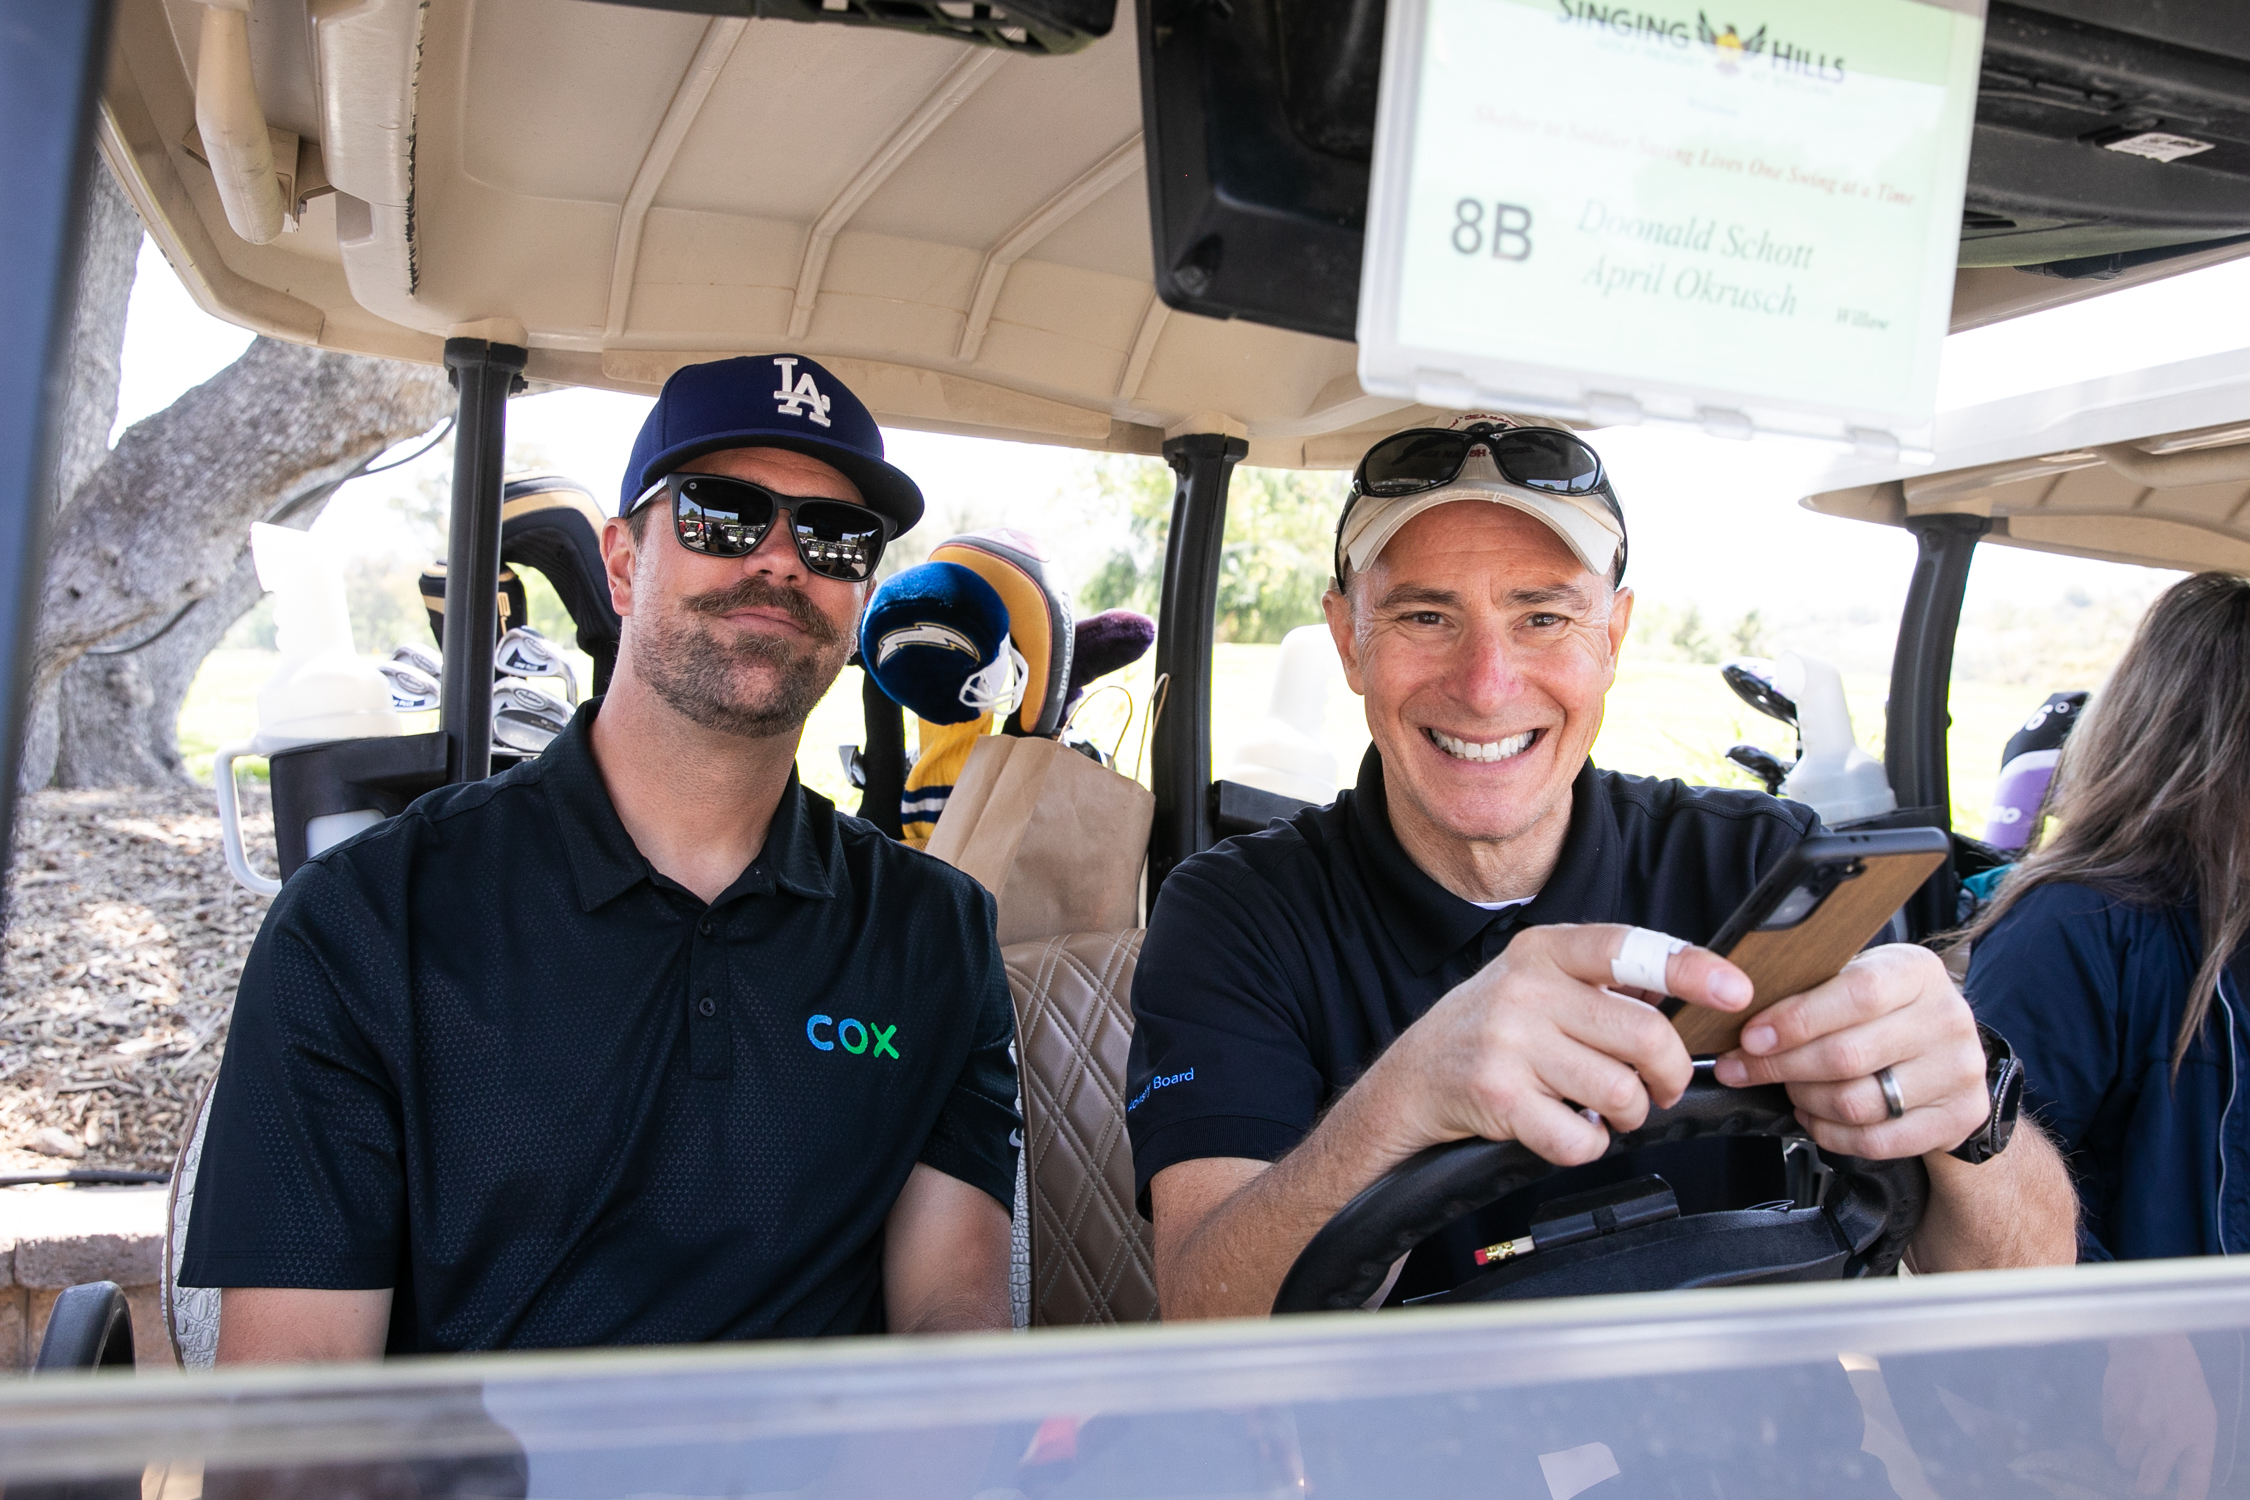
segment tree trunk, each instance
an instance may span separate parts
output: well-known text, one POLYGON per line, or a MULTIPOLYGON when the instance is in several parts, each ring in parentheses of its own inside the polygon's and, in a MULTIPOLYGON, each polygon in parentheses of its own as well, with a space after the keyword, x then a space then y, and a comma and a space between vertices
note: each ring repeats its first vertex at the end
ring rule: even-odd
MULTIPOLYGON (((57 691, 58 741, 53 784, 68 788, 175 785, 193 782, 178 748, 176 730, 181 705, 203 659, 238 618, 256 604, 261 592, 252 559, 245 553, 221 587, 197 603, 159 638, 136 650, 111 655, 96 647, 66 668, 57 691)), ((284 523, 301 530, 317 518, 319 506, 310 506, 284 523)))
POLYGON ((65 678, 54 779, 65 785, 175 784, 183 778, 173 721, 201 656, 258 596, 247 552, 249 523, 281 513, 306 526, 332 489, 383 450, 436 424, 453 404, 445 373, 439 369, 334 353, 259 338, 232 366, 128 430, 64 509, 51 544, 34 657, 34 691, 52 695, 65 678), (149 643, 125 654, 87 657, 89 649, 149 643))
MULTIPOLYGON (((61 431, 52 494, 58 515, 106 456, 117 413, 123 340, 143 229, 136 212, 106 168, 87 173, 82 252, 70 338, 61 431)), ((19 779, 26 788, 46 785, 52 774, 59 728, 53 696, 35 692, 27 716, 19 779)))

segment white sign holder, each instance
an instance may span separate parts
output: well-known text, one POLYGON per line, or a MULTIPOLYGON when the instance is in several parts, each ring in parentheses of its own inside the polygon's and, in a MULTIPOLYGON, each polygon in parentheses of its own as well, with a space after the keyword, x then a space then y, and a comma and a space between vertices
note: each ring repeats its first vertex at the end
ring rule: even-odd
POLYGON ((1358 327, 1360 384, 1367 391, 1453 409, 1499 409, 1607 425, 1680 422, 1727 438, 1780 434, 1834 442, 1874 459, 1928 460, 1940 348, 1947 328, 1982 39, 1984 0, 1723 0, 1723 17, 1705 0, 1389 0, 1358 327))

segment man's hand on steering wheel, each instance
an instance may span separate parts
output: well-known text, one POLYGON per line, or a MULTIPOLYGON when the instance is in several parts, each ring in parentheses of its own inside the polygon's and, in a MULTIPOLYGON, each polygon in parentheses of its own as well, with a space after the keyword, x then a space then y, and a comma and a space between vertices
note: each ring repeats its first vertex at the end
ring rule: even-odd
MULTIPOLYGON (((1430 1144, 1471 1137, 1517 1141, 1555 1165, 1577 1165, 1600 1158, 1609 1144, 1609 1128, 1629 1132, 1644 1123, 1652 1102, 1667 1107, 1680 1099, 1692 1076, 1690 1054, 1667 1018, 1651 1004, 1663 996, 1652 990, 1620 989, 1613 966, 1633 928, 1615 924, 1546 925, 1522 932, 1494 962, 1439 1000, 1371 1069, 1368 1079, 1394 1107, 1387 1123, 1399 1158, 1430 1144), (1589 1121, 1575 1106, 1593 1109, 1609 1127, 1589 1121)), ((1705 949, 1690 946, 1669 954, 1664 990, 1689 1002, 1722 1011, 1740 1010, 1752 998, 1751 982, 1739 968, 1705 949)))
POLYGON ((1991 1110, 1985 1057, 1970 1009, 1934 953, 1903 943, 1869 950, 1855 957, 1835 979, 1763 1010, 1746 1025, 1738 1048, 1717 1060, 1718 1081, 1731 1086, 1784 1083, 1808 1134, 1821 1149, 1877 1161, 1951 1150, 1983 1124, 1991 1110), (1892 1086, 1888 1098, 1880 1075, 1887 1068, 1892 1086))

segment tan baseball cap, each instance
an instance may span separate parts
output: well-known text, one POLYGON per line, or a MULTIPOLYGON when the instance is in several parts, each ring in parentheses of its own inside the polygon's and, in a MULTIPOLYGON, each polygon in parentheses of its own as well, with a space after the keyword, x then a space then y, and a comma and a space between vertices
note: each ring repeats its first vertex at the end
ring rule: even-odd
MULTIPOLYGON (((1441 488, 1390 499, 1364 494, 1349 508, 1339 535, 1339 553, 1354 573, 1366 569, 1407 522, 1438 506, 1470 500, 1502 505, 1535 517, 1555 532, 1589 571, 1610 577, 1626 540, 1622 521, 1600 495, 1569 496, 1532 489, 1506 480, 1486 446, 1473 446, 1458 478, 1441 488)), ((1446 425, 1457 429, 1479 422, 1511 426, 1520 425, 1508 417, 1485 414, 1467 414, 1446 425)))

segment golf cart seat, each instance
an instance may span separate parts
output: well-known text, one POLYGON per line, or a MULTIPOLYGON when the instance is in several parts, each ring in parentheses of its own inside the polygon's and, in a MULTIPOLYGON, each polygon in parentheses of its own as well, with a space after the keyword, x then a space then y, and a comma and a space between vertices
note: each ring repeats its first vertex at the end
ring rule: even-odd
POLYGON ((1124 1083, 1132 1026, 1129 995, 1143 933, 1139 930, 1079 933, 1006 946, 1002 952, 1015 1005, 1031 1229, 1030 1324, 1037 1326, 1148 1322, 1158 1319, 1151 1225, 1136 1210, 1131 1145, 1126 1131, 1124 1083))
POLYGON ((192 1212, 201 1153, 214 1090, 207 1084, 198 1100, 176 1158, 168 1195, 160 1277, 160 1297, 165 1333, 177 1361, 187 1369, 209 1369, 215 1361, 221 1297, 217 1288, 181 1287, 176 1280, 185 1255, 187 1232, 192 1212))

